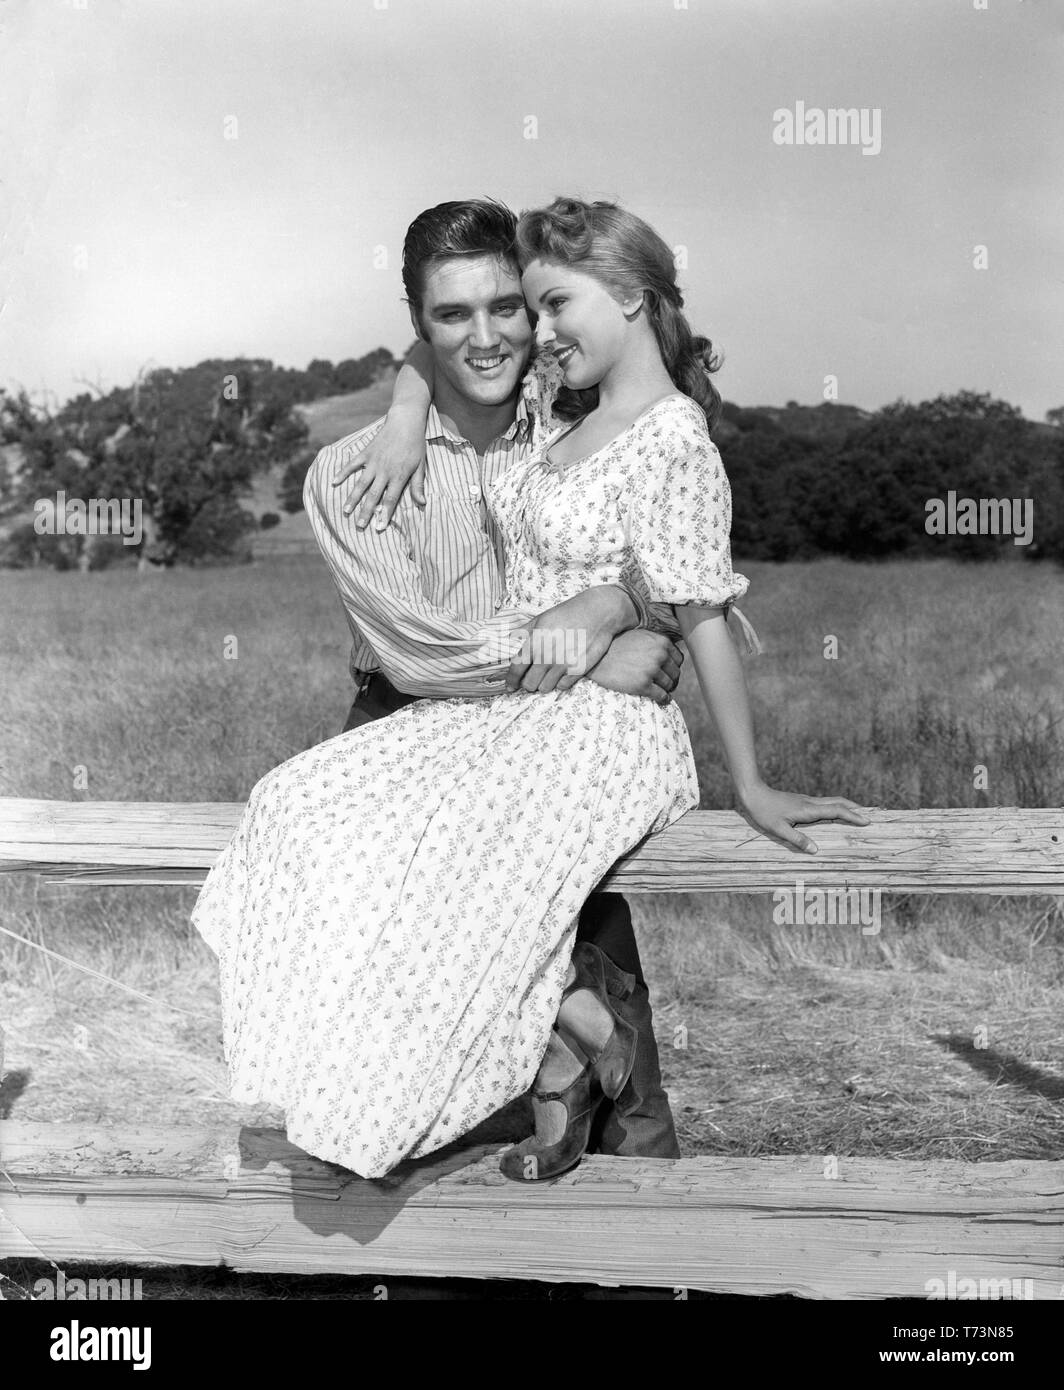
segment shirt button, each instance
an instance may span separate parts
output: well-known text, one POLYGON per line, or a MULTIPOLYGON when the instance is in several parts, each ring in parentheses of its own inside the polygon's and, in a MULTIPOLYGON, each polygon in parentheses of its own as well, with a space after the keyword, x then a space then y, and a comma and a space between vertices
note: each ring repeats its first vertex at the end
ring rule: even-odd
POLYGON ((481 490, 478 485, 470 484, 468 487, 468 494, 471 499, 480 500, 481 494, 481 490))

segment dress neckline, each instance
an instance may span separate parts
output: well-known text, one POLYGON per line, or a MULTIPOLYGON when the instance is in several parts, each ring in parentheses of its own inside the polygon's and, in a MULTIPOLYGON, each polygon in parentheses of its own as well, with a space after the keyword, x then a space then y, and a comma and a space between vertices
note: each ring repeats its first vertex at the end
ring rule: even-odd
POLYGON ((549 456, 552 448, 575 429, 584 417, 564 428, 543 447, 542 459, 551 471, 559 475, 576 465, 595 457, 611 447, 633 429, 646 416, 664 402, 679 397, 690 400, 684 393, 676 391, 659 398, 638 414, 632 422, 611 439, 597 449, 562 464, 555 463, 549 456))

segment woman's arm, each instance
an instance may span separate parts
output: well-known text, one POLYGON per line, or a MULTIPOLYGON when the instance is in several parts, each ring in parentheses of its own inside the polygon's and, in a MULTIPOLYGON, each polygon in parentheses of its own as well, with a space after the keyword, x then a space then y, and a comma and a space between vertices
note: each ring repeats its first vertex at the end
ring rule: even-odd
POLYGON ((363 530, 379 506, 381 510, 375 529, 382 530, 389 524, 407 483, 411 481, 411 497, 417 505, 424 507, 425 445, 425 427, 434 388, 434 364, 432 351, 425 342, 418 342, 398 372, 385 424, 370 444, 355 457, 344 463, 332 484, 337 487, 355 472, 361 472, 343 509, 348 516, 357 508, 356 525, 363 530))
POLYGON ((859 826, 871 823, 854 802, 844 798, 814 797, 774 790, 764 783, 757 766, 752 719, 741 661, 726 627, 723 608, 686 604, 675 605, 676 618, 694 664, 707 708, 720 737, 741 813, 755 828, 771 838, 805 852, 816 853, 817 845, 794 827, 821 821, 842 821, 859 826))

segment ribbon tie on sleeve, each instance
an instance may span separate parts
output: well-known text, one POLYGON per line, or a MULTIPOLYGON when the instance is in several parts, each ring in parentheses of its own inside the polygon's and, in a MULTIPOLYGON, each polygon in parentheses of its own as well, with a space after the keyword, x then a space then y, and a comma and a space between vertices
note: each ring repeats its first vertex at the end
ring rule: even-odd
POLYGON ((754 627, 732 600, 724 606, 724 614, 726 622, 733 618, 737 621, 740 633, 747 652, 752 655, 760 655, 763 651, 763 646, 754 627))

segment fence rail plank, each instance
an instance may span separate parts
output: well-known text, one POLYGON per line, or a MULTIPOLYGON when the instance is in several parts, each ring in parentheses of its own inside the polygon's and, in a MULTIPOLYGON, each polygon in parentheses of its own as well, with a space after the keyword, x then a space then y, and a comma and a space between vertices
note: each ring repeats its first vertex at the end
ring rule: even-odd
MULTIPOLYGON (((820 848, 816 856, 800 855, 763 837, 733 811, 693 811, 660 835, 650 837, 617 864, 598 887, 627 892, 769 891, 793 887, 799 877, 808 888, 864 887, 896 892, 1034 894, 1064 894, 1064 809, 949 808, 916 810, 872 809, 870 827, 818 824, 811 832, 820 848)), ((239 803, 178 803, 76 802, 0 799, 0 872, 34 872, 51 879, 93 884, 200 883, 231 835, 243 806, 239 803)))
POLYGON ((813 1298, 927 1297, 930 1280, 994 1280, 998 1297, 1057 1298, 1064 1254, 1064 1163, 987 1163, 839 1160, 839 1178, 825 1178, 823 1156, 665 1160, 586 1158, 575 1172, 550 1184, 509 1184, 497 1171, 496 1149, 465 1149, 406 1164, 385 1180, 370 1182, 303 1154, 275 1131, 224 1126, 209 1130, 104 1127, 0 1122, 0 1255, 135 1264, 226 1264, 239 1271, 509 1278, 708 1290, 752 1295, 790 1292, 813 1298))

